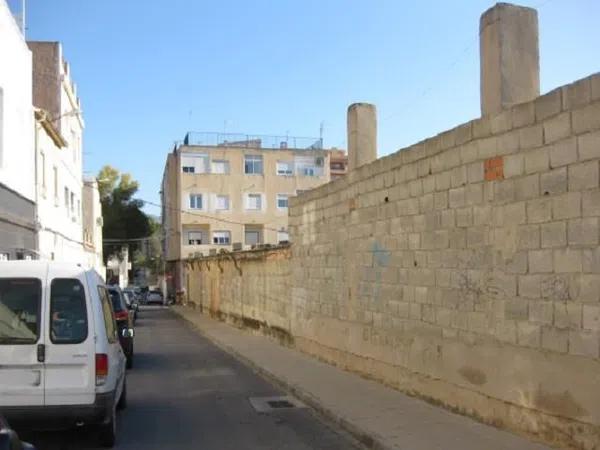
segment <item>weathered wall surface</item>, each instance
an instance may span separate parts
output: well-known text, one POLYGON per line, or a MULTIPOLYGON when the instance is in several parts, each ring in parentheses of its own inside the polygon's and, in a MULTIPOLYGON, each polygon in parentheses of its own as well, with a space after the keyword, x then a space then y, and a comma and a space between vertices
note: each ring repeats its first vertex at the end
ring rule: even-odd
POLYGON ((599 246, 600 194, 600 75, 595 75, 488 118, 475 120, 358 169, 341 179, 293 199, 289 213, 292 248, 292 332, 297 346, 320 357, 485 420, 537 434, 550 441, 593 448, 600 442, 600 250, 599 246))
POLYGON ((279 339, 282 343, 291 344, 293 340, 290 333, 291 312, 290 295, 291 289, 290 258, 291 252, 289 246, 283 246, 273 249, 256 250, 206 257, 193 261, 188 261, 186 265, 186 284, 189 302, 207 314, 249 329, 263 332, 279 339))
POLYGON ((478 119, 355 170, 342 178, 291 200, 290 212, 291 249, 239 253, 235 265, 230 256, 207 257, 188 268, 188 291, 190 299, 215 316, 249 327, 269 332, 322 359, 493 424, 536 435, 550 443, 587 449, 598 448, 600 429, 600 75, 596 75, 490 117, 478 119))

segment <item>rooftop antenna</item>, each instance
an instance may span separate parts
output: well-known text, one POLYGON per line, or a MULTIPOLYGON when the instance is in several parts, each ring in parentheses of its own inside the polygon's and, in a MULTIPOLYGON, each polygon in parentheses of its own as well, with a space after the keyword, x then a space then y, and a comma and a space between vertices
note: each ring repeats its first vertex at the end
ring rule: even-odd
POLYGON ((321 121, 320 126, 320 146, 322 150, 323 148, 323 141, 324 125, 324 121, 321 121))

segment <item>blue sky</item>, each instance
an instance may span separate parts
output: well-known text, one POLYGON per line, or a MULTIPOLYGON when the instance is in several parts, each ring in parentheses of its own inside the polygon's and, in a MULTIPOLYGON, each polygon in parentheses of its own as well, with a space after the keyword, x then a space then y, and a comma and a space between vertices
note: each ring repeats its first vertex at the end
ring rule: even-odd
MULTIPOLYGON (((86 125, 84 140, 84 169, 95 174, 104 163, 130 173, 141 183, 139 198, 157 201, 165 158, 174 141, 182 139, 187 130, 318 136, 320 122, 324 122, 324 145, 346 148, 346 108, 351 102, 364 101, 378 105, 380 156, 479 116, 478 16, 494 2, 478 0, 411 2, 395 0, 381 1, 331 0, 102 0, 27 0, 27 39, 61 41, 79 89, 86 125)), ((600 70, 600 3, 596 0, 539 0, 520 3, 539 8, 542 93, 600 70)), ((157 208, 147 207, 148 212, 158 214, 157 208)), ((21 0, 9 0, 12 7, 21 0)))

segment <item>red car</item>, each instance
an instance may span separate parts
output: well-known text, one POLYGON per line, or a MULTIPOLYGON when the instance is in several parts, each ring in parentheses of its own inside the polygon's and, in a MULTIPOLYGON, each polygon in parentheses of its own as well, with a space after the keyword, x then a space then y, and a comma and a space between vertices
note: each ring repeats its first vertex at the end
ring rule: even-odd
POLYGON ((133 367, 134 349, 133 312, 128 309, 122 290, 117 286, 108 286, 107 288, 111 298, 121 346, 127 359, 126 366, 129 369, 133 367))

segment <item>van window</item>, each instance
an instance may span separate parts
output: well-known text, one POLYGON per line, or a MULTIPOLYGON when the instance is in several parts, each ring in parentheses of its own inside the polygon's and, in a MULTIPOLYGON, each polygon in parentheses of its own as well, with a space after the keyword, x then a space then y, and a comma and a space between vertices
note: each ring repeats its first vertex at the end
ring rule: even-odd
POLYGON ((34 344, 38 341, 40 326, 41 284, 40 279, 20 278, 0 278, 0 345, 29 344, 34 344))
POLYGON ((86 305, 86 300, 84 288, 80 281, 76 279, 63 279, 57 278, 52 280, 51 286, 50 309, 50 337, 52 342, 56 344, 75 344, 83 342, 87 337, 88 333, 88 329, 86 305))
POLYGON ((111 301, 108 294, 107 289, 101 286, 98 286, 99 297, 101 301, 107 338, 109 343, 115 343, 117 340, 117 330, 114 317, 113 311, 111 305, 111 301))

